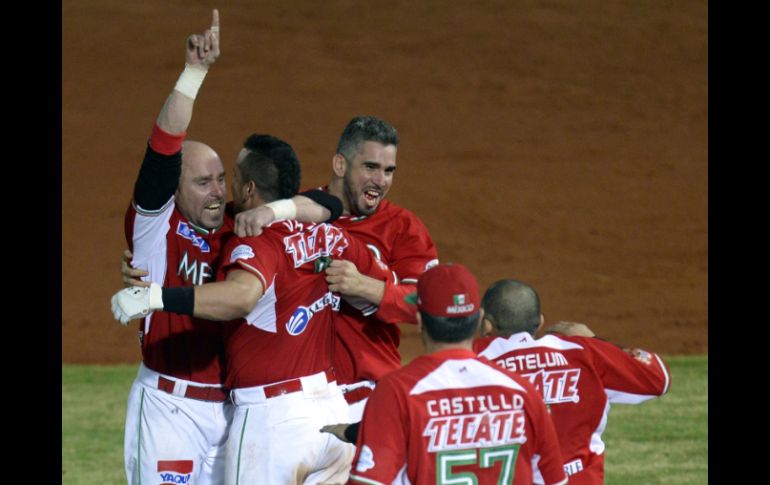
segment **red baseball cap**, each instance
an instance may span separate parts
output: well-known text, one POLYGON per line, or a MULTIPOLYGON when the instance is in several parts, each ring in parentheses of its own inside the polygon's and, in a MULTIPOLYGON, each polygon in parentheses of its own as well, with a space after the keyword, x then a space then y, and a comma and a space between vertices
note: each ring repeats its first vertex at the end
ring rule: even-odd
POLYGON ((471 315, 479 311, 480 307, 480 299, 477 282, 472 273, 462 264, 439 264, 425 271, 419 278, 417 284, 417 291, 406 296, 405 301, 417 305, 418 309, 435 317, 455 317, 471 315))

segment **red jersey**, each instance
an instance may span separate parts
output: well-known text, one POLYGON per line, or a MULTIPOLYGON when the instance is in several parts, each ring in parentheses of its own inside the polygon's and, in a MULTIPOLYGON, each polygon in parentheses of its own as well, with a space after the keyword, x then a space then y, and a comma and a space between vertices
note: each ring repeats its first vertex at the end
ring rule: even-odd
POLYGON ((285 220, 271 223, 259 237, 233 238, 224 249, 223 262, 216 279, 224 280, 228 272, 237 269, 249 271, 260 279, 264 290, 263 295, 255 307, 245 318, 226 325, 227 388, 252 387, 318 373, 332 368, 332 352, 334 341, 333 317, 340 307, 340 296, 328 290, 324 272, 329 257, 351 260, 362 273, 382 280, 392 277, 386 267, 374 259, 365 246, 348 235, 346 231, 328 224, 307 224, 285 220))
POLYGON ((481 484, 501 483, 532 484, 534 470, 538 469, 547 484, 565 484, 566 479, 555 431, 544 404, 535 388, 526 380, 478 358, 469 349, 449 349, 416 358, 408 365, 383 377, 369 398, 358 436, 357 450, 348 484, 476 483, 481 484))
POLYGON ((379 307, 373 306, 363 313, 344 301, 336 325, 336 339, 334 361, 339 383, 346 384, 368 379, 377 380, 386 373, 401 368, 401 357, 398 351, 400 340, 400 330, 396 323, 415 322, 416 308, 404 302, 404 296, 415 291, 417 279, 427 268, 438 263, 436 247, 423 223, 413 213, 384 199, 375 213, 369 216, 342 216, 333 224, 347 230, 352 236, 366 244, 376 257, 387 265, 398 276, 398 284, 391 280, 386 281, 385 292, 379 307))
MULTIPOLYGON (((187 287, 213 281, 216 274, 216 264, 223 242, 233 234, 233 218, 226 213, 222 227, 209 231, 195 226, 177 209, 173 196, 158 210, 145 210, 136 201, 129 206, 125 218, 125 233, 127 242, 133 254, 132 266, 150 271, 146 279, 167 287, 187 287)), ((208 384, 222 384, 224 377, 224 348, 221 324, 189 316, 155 310, 143 319, 140 325, 140 338, 144 365, 150 369, 163 374, 190 381, 208 384)), ((144 163, 164 163, 153 159, 171 158, 159 154, 148 148, 144 163)), ((138 196, 143 194, 137 188, 138 196)))
POLYGON ((480 339, 474 342, 474 348, 483 357, 530 380, 541 393, 550 413, 557 431, 570 485, 577 484, 598 485, 604 483, 604 443, 601 438, 606 426, 610 403, 636 404, 666 393, 671 382, 667 366, 658 355, 637 349, 626 351, 615 345, 597 338, 548 335, 536 340, 529 333, 521 332, 508 338, 480 339))

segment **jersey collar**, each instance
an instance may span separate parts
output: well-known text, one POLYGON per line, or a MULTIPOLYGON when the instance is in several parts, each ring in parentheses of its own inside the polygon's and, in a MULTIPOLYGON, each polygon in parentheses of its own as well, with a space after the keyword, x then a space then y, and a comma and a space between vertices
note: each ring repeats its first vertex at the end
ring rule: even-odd
POLYGON ((519 332, 510 336, 507 340, 511 342, 518 343, 527 343, 534 342, 532 335, 527 332, 519 332))
POLYGON ((206 229, 199 226, 188 220, 188 223, 190 227, 191 227, 198 232, 204 235, 210 235, 214 234, 221 229, 222 225, 216 228, 209 230, 206 229))
POLYGON ((442 360, 457 359, 474 358, 478 355, 469 349, 453 348, 451 349, 446 349, 435 352, 430 355, 433 357, 442 360))

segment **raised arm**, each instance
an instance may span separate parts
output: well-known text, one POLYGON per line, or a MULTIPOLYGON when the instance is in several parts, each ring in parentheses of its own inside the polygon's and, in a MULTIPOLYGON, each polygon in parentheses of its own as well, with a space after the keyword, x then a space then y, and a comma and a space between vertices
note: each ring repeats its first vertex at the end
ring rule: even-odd
POLYGON ((162 208, 176 191, 181 171, 181 150, 192 115, 194 100, 210 66, 215 62, 219 55, 219 16, 216 8, 212 13, 212 26, 201 34, 195 34, 188 37, 185 42, 185 68, 172 91, 167 98, 156 120, 142 166, 134 188, 134 201, 138 209, 151 213, 162 208))
POLYGON ((185 132, 191 120, 194 101, 201 85, 210 67, 220 55, 220 33, 219 14, 217 9, 213 9, 211 27, 200 34, 193 34, 186 39, 185 54, 185 68, 180 76, 174 89, 167 99, 157 119, 157 126, 169 134, 179 134, 185 132))

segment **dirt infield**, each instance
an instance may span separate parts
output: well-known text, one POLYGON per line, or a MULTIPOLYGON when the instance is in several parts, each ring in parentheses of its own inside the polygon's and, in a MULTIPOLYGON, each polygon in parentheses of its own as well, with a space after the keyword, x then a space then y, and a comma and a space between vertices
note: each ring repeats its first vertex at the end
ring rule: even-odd
MULTIPOLYGON (((205 141, 218 150, 229 172, 243 139, 252 132, 270 132, 293 143, 303 163, 303 188, 328 182, 331 158, 342 128, 353 115, 374 114, 393 122, 401 136, 397 175, 389 198, 419 214, 433 235, 442 261, 463 262, 475 272, 483 288, 499 278, 515 277, 539 289, 546 321, 569 320, 586 322, 605 339, 667 353, 708 353, 707 2, 499 1, 455 2, 398 0, 387 2, 238 1, 219 2, 67 0, 63 1, 62 359, 68 363, 139 362, 136 328, 119 327, 109 312, 109 296, 120 287, 119 256, 124 246, 122 220, 152 123, 183 66, 183 43, 187 34, 207 27, 212 6, 221 8, 222 54, 198 96, 188 137, 205 141)), ((401 347, 407 357, 420 348, 409 330, 401 347)))

